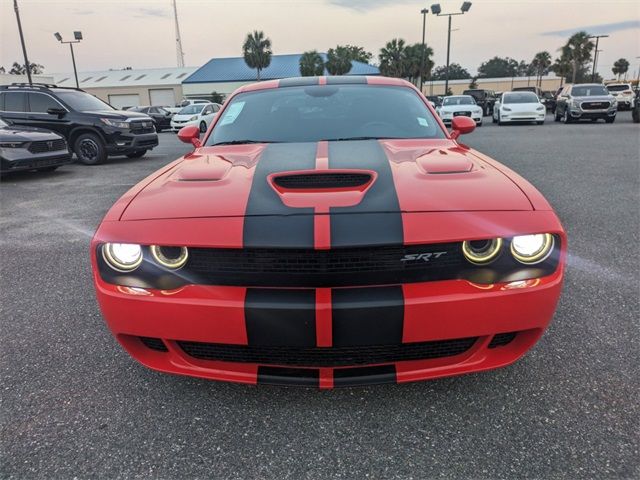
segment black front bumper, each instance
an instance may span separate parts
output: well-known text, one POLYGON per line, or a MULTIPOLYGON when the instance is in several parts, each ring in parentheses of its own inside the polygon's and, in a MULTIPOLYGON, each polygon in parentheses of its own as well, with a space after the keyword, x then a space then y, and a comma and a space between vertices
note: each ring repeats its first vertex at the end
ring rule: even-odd
POLYGON ((124 155, 143 150, 148 150, 152 149, 158 145, 158 138, 157 133, 133 134, 129 133, 117 132, 108 136, 107 139, 106 150, 109 155, 124 155))
POLYGON ((54 152, 54 154, 48 155, 40 155, 14 159, 9 159, 5 157, 0 157, 0 172, 4 173, 20 171, 24 171, 51 167, 55 167, 71 163, 72 159, 71 154, 67 153, 54 152))

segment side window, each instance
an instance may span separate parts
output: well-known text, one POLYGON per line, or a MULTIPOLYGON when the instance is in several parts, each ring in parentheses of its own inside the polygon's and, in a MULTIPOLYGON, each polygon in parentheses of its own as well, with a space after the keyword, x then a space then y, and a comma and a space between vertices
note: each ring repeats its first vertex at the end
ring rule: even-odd
POLYGON ((0 111, 4 111, 5 110, 4 105, 4 99, 5 97, 3 93, 0 93, 0 111))
POLYGON ((60 104, 51 97, 47 95, 39 93, 28 93, 29 105, 29 111, 36 113, 46 113, 49 108, 61 108, 60 104))
POLYGON ((146 113, 156 114, 159 113, 157 107, 152 107, 148 108, 146 113))
POLYGON ((220 106, 218 105, 214 105, 213 107, 213 111, 216 112, 218 112, 220 110, 220 106))
POLYGON ((22 92, 5 92, 5 111, 10 112, 26 112, 26 93, 22 92))
POLYGON ((202 115, 207 115, 212 113, 213 111, 212 107, 210 106, 206 106, 208 107, 205 107, 202 113, 202 115))

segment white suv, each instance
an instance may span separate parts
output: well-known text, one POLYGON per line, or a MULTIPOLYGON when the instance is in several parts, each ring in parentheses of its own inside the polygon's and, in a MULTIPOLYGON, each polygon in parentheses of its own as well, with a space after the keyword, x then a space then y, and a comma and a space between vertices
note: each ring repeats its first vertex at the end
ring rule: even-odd
POLYGON ((634 95, 631 85, 627 83, 617 83, 605 85, 606 87, 611 94, 616 98, 618 105, 619 110, 632 108, 634 95))

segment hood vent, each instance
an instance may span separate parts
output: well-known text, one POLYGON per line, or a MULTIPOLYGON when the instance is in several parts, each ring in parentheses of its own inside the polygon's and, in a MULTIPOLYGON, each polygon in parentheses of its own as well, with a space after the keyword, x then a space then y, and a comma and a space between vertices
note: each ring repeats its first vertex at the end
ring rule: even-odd
POLYGON ((325 189, 354 188, 367 185, 371 180, 371 175, 367 173, 352 173, 314 173, 292 174, 277 176, 273 179, 274 184, 283 189, 289 189, 294 190, 303 189, 325 189))

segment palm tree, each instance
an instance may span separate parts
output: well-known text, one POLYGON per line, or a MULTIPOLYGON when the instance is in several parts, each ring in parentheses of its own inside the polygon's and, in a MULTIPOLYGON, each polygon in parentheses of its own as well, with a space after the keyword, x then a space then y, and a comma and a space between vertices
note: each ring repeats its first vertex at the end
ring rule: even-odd
POLYGON ((403 58, 404 62, 402 76, 407 78, 417 86, 419 83, 421 73, 423 74, 423 81, 430 76, 434 63, 431 59, 433 52, 431 48, 425 45, 423 49, 422 43, 417 43, 405 47, 403 53, 403 58), (423 58, 424 60, 424 72, 421 72, 422 66, 423 58))
POLYGON ((261 31, 256 31, 248 34, 243 45, 243 54, 245 62, 249 68, 255 68, 257 71, 257 80, 260 81, 260 72, 262 70, 270 65, 272 53, 271 48, 271 40, 265 37, 264 33, 261 31))
POLYGON ((624 58, 620 58, 615 62, 612 68, 612 72, 616 75, 617 75, 618 80, 620 80, 621 75, 627 73, 629 66, 629 61, 624 58))
POLYGON ((347 47, 341 46, 337 46, 334 50, 334 48, 329 49, 327 53, 327 58, 326 67, 328 72, 332 75, 345 75, 352 69, 351 52, 347 47))
POLYGON ((300 73, 303 76, 318 76, 323 75, 324 71, 324 61, 321 55, 316 51, 310 51, 304 52, 301 56, 299 61, 300 73))
POLYGON ((537 77, 537 84, 540 85, 542 76, 548 73, 551 66, 551 56, 549 52, 545 51, 541 51, 536 54, 533 59, 530 65, 533 69, 537 77))
POLYGON ((405 51, 405 41, 402 39, 393 39, 381 49, 379 54, 380 68, 381 73, 386 76, 402 78, 405 74, 405 64, 406 60, 405 51))
POLYGON ((566 45, 561 48, 562 56, 571 62, 572 72, 572 83, 576 83, 576 77, 579 69, 591 60, 591 53, 594 48, 594 43, 589 38, 589 33, 582 31, 580 31, 571 36, 567 42, 566 45))

